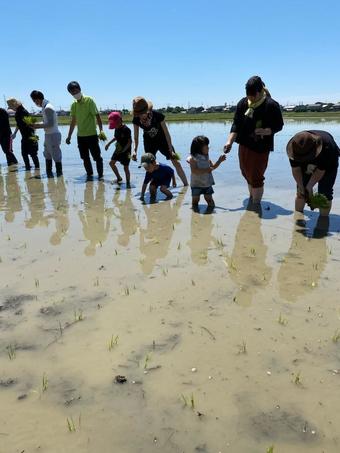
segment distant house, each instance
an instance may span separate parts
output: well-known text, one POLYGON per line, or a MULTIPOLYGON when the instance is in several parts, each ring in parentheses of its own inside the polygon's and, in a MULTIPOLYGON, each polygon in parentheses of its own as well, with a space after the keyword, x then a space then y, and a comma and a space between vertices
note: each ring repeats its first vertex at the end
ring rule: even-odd
POLYGON ((57 112, 57 116, 69 116, 70 114, 70 112, 65 110, 60 110, 58 111, 57 112))
POLYGON ((212 106, 207 108, 206 111, 207 112, 211 113, 214 112, 221 112, 225 111, 225 105, 221 105, 223 106, 212 106))
POLYGON ((288 106, 283 106, 283 111, 287 112, 291 112, 295 111, 295 110, 297 106, 295 105, 286 105, 288 106))
POLYGON ((323 105, 322 103, 316 103, 314 104, 308 104, 306 105, 307 111, 314 112, 318 112, 322 111, 323 105))
POLYGON ((189 108, 186 112, 186 113, 191 114, 196 114, 201 113, 205 110, 204 109, 203 107, 193 107, 189 108))

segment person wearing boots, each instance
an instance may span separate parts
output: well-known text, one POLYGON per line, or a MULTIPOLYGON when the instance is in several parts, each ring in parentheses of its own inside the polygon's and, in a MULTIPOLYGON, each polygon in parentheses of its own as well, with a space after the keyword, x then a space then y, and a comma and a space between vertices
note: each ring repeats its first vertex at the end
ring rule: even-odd
POLYGON ((9 109, 14 110, 15 114, 16 127, 14 132, 12 136, 12 140, 16 139, 15 138, 19 129, 21 136, 21 151, 25 166, 26 171, 31 170, 31 165, 29 157, 30 157, 34 165, 36 171, 39 171, 40 165, 38 155, 38 140, 34 130, 25 120, 26 118, 31 116, 20 101, 14 98, 7 99, 7 104, 9 109))
POLYGON ((46 164, 46 173, 48 178, 53 177, 53 160, 55 163, 57 177, 62 176, 62 154, 60 144, 61 146, 61 134, 58 128, 58 122, 55 109, 49 101, 45 99, 43 93, 37 90, 35 90, 30 93, 31 98, 38 108, 42 108, 43 122, 41 123, 36 123, 31 126, 35 129, 41 128, 45 130, 44 153, 46 164))
POLYGON ((8 166, 10 166, 18 163, 18 162, 13 152, 12 147, 12 137, 11 139, 12 134, 9 121, 9 116, 6 110, 0 107, 0 145, 4 153, 5 153, 8 166))
POLYGON ((101 133, 103 130, 102 121, 95 103, 91 97, 85 95, 81 92, 81 88, 78 82, 73 81, 68 84, 67 89, 69 93, 73 96, 75 100, 71 106, 71 122, 66 143, 70 144, 73 131, 77 124, 77 137, 79 152, 86 171, 88 180, 91 180, 93 175, 93 170, 90 158, 90 152, 93 159, 96 163, 98 178, 102 180, 103 174, 103 161, 99 144, 99 140, 96 129, 96 121, 101 133))

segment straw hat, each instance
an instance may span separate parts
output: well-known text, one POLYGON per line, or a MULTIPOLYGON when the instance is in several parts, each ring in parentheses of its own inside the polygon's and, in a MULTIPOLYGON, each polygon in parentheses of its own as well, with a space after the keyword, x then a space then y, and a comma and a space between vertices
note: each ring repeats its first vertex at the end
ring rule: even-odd
POLYGON ((289 158, 295 161, 301 162, 305 162, 314 160, 320 153, 322 149, 323 145, 321 137, 313 133, 307 131, 303 131, 294 135, 288 143, 286 149, 289 158))
POLYGON ((133 115, 136 116, 146 113, 150 110, 152 109, 153 105, 151 101, 148 101, 144 98, 139 96, 133 99, 133 115))

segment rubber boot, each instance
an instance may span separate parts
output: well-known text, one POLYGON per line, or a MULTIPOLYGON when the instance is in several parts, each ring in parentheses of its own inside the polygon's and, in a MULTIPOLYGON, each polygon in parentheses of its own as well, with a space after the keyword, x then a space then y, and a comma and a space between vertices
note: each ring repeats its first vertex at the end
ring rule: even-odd
POLYGON ((103 175, 103 161, 101 157, 97 159, 96 164, 96 166, 99 180, 100 179, 102 179, 103 175))
POLYGON ((53 164, 52 160, 48 159, 45 160, 46 164, 46 173, 48 178, 52 178, 54 176, 52 170, 52 162, 53 164))
POLYGON ((57 177, 59 177, 63 175, 62 166, 62 162, 57 162, 55 163, 56 169, 57 177))

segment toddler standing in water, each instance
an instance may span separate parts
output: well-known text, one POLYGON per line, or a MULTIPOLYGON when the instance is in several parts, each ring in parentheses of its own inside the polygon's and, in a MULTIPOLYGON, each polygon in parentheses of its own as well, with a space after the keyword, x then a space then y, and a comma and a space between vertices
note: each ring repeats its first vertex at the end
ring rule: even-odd
POLYGON ((212 186, 215 184, 212 172, 214 170, 226 159, 225 153, 220 156, 215 164, 212 163, 209 157, 209 139, 204 136, 198 136, 193 139, 191 146, 190 155, 186 160, 190 164, 191 172, 192 207, 192 208, 198 211, 198 204, 200 200, 200 196, 203 195, 208 205, 208 208, 213 209, 215 205, 212 195, 214 191, 212 186))
POLYGON ((120 112, 111 112, 108 117, 109 125, 109 129, 115 129, 114 138, 110 141, 109 141, 105 147, 105 150, 109 150, 108 149, 112 143, 116 142, 116 147, 110 161, 110 166, 117 178, 117 184, 122 184, 122 178, 120 174, 116 165, 117 161, 123 165, 126 178, 126 187, 130 189, 130 174, 129 167, 131 155, 131 146, 132 142, 131 137, 131 131, 123 122, 120 112))

